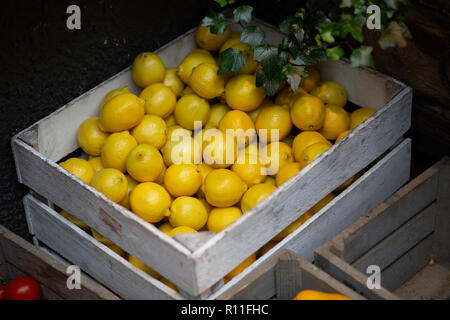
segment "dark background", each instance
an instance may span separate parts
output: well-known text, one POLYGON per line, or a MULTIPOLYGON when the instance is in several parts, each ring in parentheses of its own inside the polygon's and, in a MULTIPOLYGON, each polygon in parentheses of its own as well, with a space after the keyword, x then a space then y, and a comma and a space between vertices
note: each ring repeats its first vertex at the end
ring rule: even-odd
MULTIPOLYGON (((12 136, 113 75, 130 65, 137 54, 143 51, 152 51, 197 25, 210 9, 221 10, 212 0, 186 0, 182 1, 168 0, 126 1, 96 0, 46 1, 42 0, 28 1, 17 0, 13 1, 2 1, 0 16, 0 151, 0 223, 25 238, 30 240, 23 212, 22 199, 27 192, 25 187, 18 184, 9 140, 12 136), (81 30, 70 31, 66 27, 66 9, 71 3, 81 7, 81 30)), ((375 59, 379 70, 413 86, 415 95, 413 109, 413 126, 408 135, 413 138, 413 175, 418 174, 450 150, 450 121, 448 76, 450 15, 448 1, 437 0, 433 1, 414 1, 407 17, 407 23, 411 30, 414 38, 405 49, 375 50, 375 59)), ((303 1, 241 1, 255 6, 254 15, 276 25, 296 8, 301 6, 303 1)))

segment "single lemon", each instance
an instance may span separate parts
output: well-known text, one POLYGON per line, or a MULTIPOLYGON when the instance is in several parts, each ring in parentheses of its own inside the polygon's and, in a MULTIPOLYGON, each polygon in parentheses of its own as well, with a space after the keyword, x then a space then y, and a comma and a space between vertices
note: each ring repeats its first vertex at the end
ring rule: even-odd
POLYGON ((311 92, 311 94, 321 99, 325 104, 329 104, 336 105, 343 108, 347 102, 347 94, 345 89, 341 85, 336 82, 329 81, 324 82, 318 87, 311 92))
POLYGON ((132 135, 136 140, 139 144, 148 144, 158 149, 163 147, 167 140, 167 126, 165 121, 161 117, 150 114, 145 115, 140 124, 133 128, 131 132, 132 135))
POLYGON ((91 228, 89 226, 79 219, 72 215, 67 212, 67 211, 64 210, 60 212, 61 217, 62 216, 78 227, 86 231, 87 231, 91 228))
POLYGON ((120 202, 127 195, 128 189, 128 182, 124 174, 118 170, 111 168, 107 168, 101 170, 95 174, 91 181, 91 185, 96 189, 115 202, 120 202))
POLYGON ((92 229, 91 230, 92 236, 98 241, 107 246, 114 245, 114 243, 110 240, 99 233, 96 230, 92 229))
POLYGON ((326 138, 330 140, 336 140, 339 135, 343 132, 349 129, 350 123, 350 117, 347 111, 343 108, 334 105, 328 104, 325 108, 325 119, 322 127, 319 132, 326 138))
POLYGON ((196 94, 190 94, 184 96, 179 99, 176 105, 174 113, 176 122, 184 128, 191 130, 194 130, 195 124, 196 121, 200 123, 202 128, 206 124, 209 118, 210 106, 208 102, 204 99, 200 97, 196 94))
POLYGON ((231 271, 225 276, 225 280, 229 281, 236 276, 242 272, 254 262, 256 261, 256 253, 254 253, 246 259, 235 268, 231 271))
POLYGON ((192 137, 193 133, 192 131, 184 128, 178 125, 174 125, 167 128, 167 141, 177 139, 178 141, 178 137, 185 136, 192 137))
POLYGON ((255 206, 264 199, 271 193, 277 189, 273 185, 261 183, 263 184, 258 184, 251 187, 246 191, 242 198, 241 203, 241 208, 243 213, 245 213, 255 206))
POLYGON ((210 212, 215 208, 209 204, 206 200, 205 198, 198 198, 199 200, 204 206, 207 211, 209 217, 210 212))
POLYGON ((274 177, 272 176, 267 176, 266 180, 264 182, 265 184, 269 184, 275 186, 276 186, 276 181, 274 177))
POLYGON ((303 95, 307 93, 303 88, 299 87, 296 92, 293 92, 290 86, 287 86, 281 90, 276 96, 274 101, 276 105, 281 105, 279 106, 287 105, 291 109, 296 100, 303 96, 303 95))
POLYGON ((101 107, 102 107, 113 98, 117 96, 118 95, 125 93, 130 93, 128 87, 122 87, 124 88, 120 88, 112 90, 105 95, 101 102, 101 107))
POLYGON ((256 120, 255 126, 259 137, 262 140, 269 142, 282 140, 288 136, 292 128, 292 124, 289 110, 277 105, 269 106, 263 108, 259 114, 256 120))
POLYGON ((206 27, 199 25, 196 31, 195 35, 195 39, 198 46, 203 49, 210 51, 214 51, 219 49, 230 36, 231 34, 229 27, 228 27, 220 34, 215 34, 211 32, 210 27, 206 27))
POLYGON ((217 74, 218 68, 217 64, 206 63, 202 63, 194 68, 189 79, 189 84, 196 94, 203 98, 208 99, 212 99, 222 95, 224 91, 225 79, 224 77, 217 74))
POLYGON ((327 293, 319 291, 313 290, 303 290, 297 294, 293 299, 294 300, 352 300, 349 298, 341 294, 335 293, 327 293))
POLYGON ((93 168, 89 163, 89 162, 83 159, 77 158, 71 158, 63 162, 59 163, 61 167, 68 171, 72 174, 76 176, 76 177, 89 184, 94 176, 95 172, 93 168))
POLYGON ((88 160, 89 164, 91 165, 94 170, 94 174, 95 173, 99 171, 104 168, 102 163, 101 161, 101 157, 94 157, 90 156, 88 160))
POLYGON ((150 145, 146 144, 140 144, 132 149, 129 153, 127 157, 126 164, 126 168, 131 177, 140 182, 151 182, 156 180, 160 175, 164 169, 164 161, 159 151, 154 147, 150 145))
POLYGON ((330 146, 332 145, 323 135, 318 132, 314 131, 304 131, 297 135, 294 139, 292 147, 295 161, 300 162, 302 158, 303 152, 307 147, 316 143, 326 143, 330 146))
POLYGON ((347 130, 345 131, 340 133, 336 139, 335 143, 336 142, 337 142, 341 140, 343 138, 349 133, 353 130, 347 130))
POLYGON ((161 186, 152 182, 139 183, 130 194, 130 204, 133 212, 144 220, 151 223, 156 223, 169 216, 170 214, 169 208, 171 203, 171 199, 169 193, 161 186))
POLYGON ((287 227, 284 229, 271 240, 276 241, 280 241, 282 240, 297 229, 309 219, 312 215, 309 211, 307 211, 301 216, 287 227))
POLYGON ((292 162, 285 165, 280 168, 276 176, 276 184, 278 187, 297 174, 301 169, 302 168, 300 163, 296 162, 292 162))
POLYGON ((157 228, 161 231, 168 235, 169 235, 170 231, 174 229, 173 228, 172 225, 168 222, 166 222, 162 224, 157 228))
POLYGON ((227 169, 215 169, 206 176, 204 188, 206 199, 212 206, 219 207, 231 207, 240 201, 244 193, 247 189, 247 186, 237 174, 227 169))
MULTIPOLYGON (((185 57, 181 63, 177 68, 177 75, 181 78, 184 83, 189 84, 189 78, 191 75, 193 69, 197 66, 203 63, 209 63, 216 64, 214 57, 207 50, 201 49, 194 49, 185 57)), ((188 88, 186 86, 185 90, 188 88)))
POLYGON ((183 89, 183 90, 180 95, 180 97, 190 94, 195 94, 194 90, 191 87, 187 86, 183 89))
POLYGON ((199 164, 198 163, 197 167, 199 171, 202 178, 202 182, 201 186, 196 194, 198 198, 205 198, 205 195, 203 190, 206 177, 210 172, 214 170, 213 168, 206 164, 206 163, 203 162, 199 164))
POLYGON ((248 114, 240 110, 231 110, 224 115, 219 124, 219 128, 224 134, 234 136, 237 144, 237 148, 240 149, 252 142, 256 137, 256 131, 255 126, 248 114))
POLYGON ((193 233, 198 231, 190 227, 186 226, 180 226, 175 228, 174 227, 171 231, 170 230, 168 234, 171 238, 172 237, 176 234, 189 233, 193 233))
POLYGON ((266 170, 268 175, 276 175, 281 167, 289 163, 294 162, 294 158, 292 148, 283 142, 272 142, 263 147, 260 152, 260 157, 262 164, 266 165, 266 170))
POLYGON ((140 97, 145 103, 145 113, 149 114, 153 114, 164 118, 168 117, 174 110, 176 103, 176 96, 169 87, 166 86, 162 83, 155 83, 145 88, 141 93, 140 97))
POLYGON ((200 230, 206 223, 208 218, 208 214, 206 209, 201 201, 196 198, 192 197, 182 196, 175 199, 172 203, 170 209, 171 215, 170 213, 169 220, 170 224, 174 227, 185 226, 189 227, 195 230, 200 230))
POLYGON ((239 208, 235 207, 230 207, 226 208, 216 208, 211 211, 208 218, 207 225, 207 230, 217 233, 221 231, 236 220, 242 216, 242 212, 239 208))
POLYGON ((161 275, 149 267, 139 260, 133 256, 132 255, 128 255, 127 259, 129 263, 148 274, 153 277, 157 279, 161 278, 161 275))
POLYGON ((209 118, 205 126, 205 129, 212 128, 218 128, 221 120, 230 109, 229 107, 223 104, 215 104, 211 106, 210 111, 209 118))
POLYGON ((225 41, 221 47, 219 51, 219 53, 221 53, 227 49, 232 47, 233 45, 241 43, 240 42, 241 32, 232 32, 230 38, 225 41))
POLYGON ((315 88, 316 89, 320 82, 320 74, 318 70, 314 67, 310 66, 306 66, 306 71, 308 72, 308 76, 302 78, 300 83, 300 87, 304 89, 308 92, 312 92, 315 88))
POLYGON ((351 113, 350 118, 350 129, 352 130, 354 129, 360 124, 372 116, 376 111, 376 110, 369 108, 360 108, 351 113))
POLYGON ((291 118, 294 125, 301 130, 306 131, 319 130, 322 126, 324 122, 325 118, 325 107, 323 103, 320 99, 315 97, 311 95, 304 95, 295 101, 292 107, 291 112, 291 118))
POLYGON ((227 135, 218 129, 214 128, 203 130, 202 134, 203 158, 205 163, 213 168, 226 168, 230 166, 235 162, 237 155, 237 151, 235 142, 233 136, 227 135))
POLYGON ((166 124, 167 129, 168 128, 172 126, 177 125, 175 117, 173 113, 172 114, 165 118, 164 120, 166 124))
POLYGON ((95 117, 86 120, 81 124, 77 132, 77 138, 80 146, 83 151, 90 155, 95 156, 100 155, 102 145, 109 134, 102 131, 99 127, 99 117, 95 117))
POLYGON ((127 194, 122 200, 119 204, 128 209, 131 209, 129 201, 129 196, 132 191, 139 183, 130 176, 127 174, 125 174, 125 176, 127 180, 128 183, 127 194))
POLYGON ((307 147, 303 152, 300 162, 303 168, 305 167, 312 162, 323 153, 329 149, 330 145, 327 143, 319 142, 307 147))
POLYGON ((174 93, 176 97, 180 96, 180 95, 183 90, 185 86, 183 82, 178 76, 175 68, 166 68, 165 75, 164 74, 163 84, 171 89, 173 93, 174 93))
POLYGON ((159 176, 154 182, 160 185, 163 185, 164 183, 164 181, 165 173, 167 169, 165 165, 164 166, 163 170, 159 176))
POLYGON ((256 121, 257 117, 263 108, 267 106, 271 106, 274 105, 273 101, 268 97, 266 97, 261 104, 261 105, 252 111, 248 112, 247 113, 254 123, 256 123, 256 121))
POLYGON ((252 187, 254 185, 259 184, 264 182, 266 178, 266 168, 261 162, 259 157, 259 153, 256 146, 252 148, 256 143, 240 151, 234 164, 232 165, 231 170, 237 174, 246 183, 248 187, 252 187))
POLYGON ((192 137, 186 132, 187 130, 178 128, 174 130, 172 134, 168 136, 168 140, 162 149, 163 158, 167 168, 173 164, 197 164, 201 162, 202 158, 202 148, 200 144, 192 137))
POLYGON ((101 156, 102 163, 104 168, 114 168, 122 172, 126 172, 126 163, 127 157, 129 153, 133 148, 137 146, 137 141, 128 131, 124 131, 111 134, 105 141, 102 147, 101 156))
POLYGON ((153 53, 149 52, 143 52, 138 55, 135 59, 132 66, 132 76, 134 81, 139 87, 144 88, 154 83, 161 82, 163 81, 165 73, 165 67, 163 62, 159 56, 153 53))
POLYGON ((253 51, 249 45, 247 44, 238 43, 233 45, 230 48, 241 51, 243 55, 245 60, 245 64, 242 67, 239 73, 240 74, 253 74, 256 70, 259 64, 257 61, 254 61, 254 56, 253 51))
POLYGON ((253 75, 238 75, 229 80, 225 87, 225 96, 227 104, 230 108, 239 110, 247 112, 252 111, 258 107, 263 101, 266 96, 266 93, 263 87, 256 87, 256 77, 253 75))
POLYGON ((116 96, 104 105, 101 111, 99 123, 99 127, 102 131, 109 132, 118 132, 130 129, 139 124, 144 116, 144 101, 131 93, 125 93, 116 96))
POLYGON ((172 164, 167 170, 165 174, 164 181, 164 185, 167 190, 171 195, 175 197, 184 196, 189 196, 193 195, 198 191, 201 186, 202 182, 202 177, 200 171, 195 164, 172 164))

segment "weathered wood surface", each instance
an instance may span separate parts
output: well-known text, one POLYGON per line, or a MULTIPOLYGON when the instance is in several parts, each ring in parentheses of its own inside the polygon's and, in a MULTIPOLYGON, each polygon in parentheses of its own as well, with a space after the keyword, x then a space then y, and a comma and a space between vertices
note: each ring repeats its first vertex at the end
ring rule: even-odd
POLYGON ((8 274, 3 276, 8 276, 9 280, 22 275, 29 275, 35 278, 41 285, 44 289, 47 298, 78 299, 86 300, 101 299, 114 300, 119 298, 114 294, 94 281, 82 275, 81 278, 81 289, 77 290, 69 290, 66 284, 68 276, 66 273, 66 266, 53 258, 53 257, 33 246, 23 239, 1 226, 0 227, 0 245, 4 264, 8 264, 7 268, 8 274))

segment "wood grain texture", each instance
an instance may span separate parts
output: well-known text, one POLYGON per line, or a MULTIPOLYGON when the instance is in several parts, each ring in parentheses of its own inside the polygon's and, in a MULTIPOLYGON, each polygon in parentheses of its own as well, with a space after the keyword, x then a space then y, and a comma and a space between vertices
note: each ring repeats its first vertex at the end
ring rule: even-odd
POLYGON ((435 261, 450 262, 450 158, 446 157, 439 163, 441 164, 438 179, 437 204, 437 211, 433 249, 435 261))

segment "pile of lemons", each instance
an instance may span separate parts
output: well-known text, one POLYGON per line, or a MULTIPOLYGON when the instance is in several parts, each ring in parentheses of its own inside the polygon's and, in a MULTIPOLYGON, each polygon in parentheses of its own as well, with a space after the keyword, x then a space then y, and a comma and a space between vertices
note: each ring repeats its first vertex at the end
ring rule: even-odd
MULTIPOLYGON (((198 48, 191 51, 176 68, 166 67, 159 56, 150 52, 141 53, 135 58, 132 68, 133 81, 142 89, 138 97, 126 88, 118 88, 109 92, 99 104, 99 116, 85 120, 79 127, 78 140, 81 148, 90 159, 72 158, 60 163, 62 167, 149 223, 153 224, 167 235, 208 230, 216 233, 222 231, 314 160, 376 111, 368 108, 361 108, 350 114, 346 111, 347 93, 339 83, 326 81, 321 83, 318 69, 307 67, 309 75, 303 79, 295 93, 283 82, 274 98, 267 97, 264 89, 255 85, 255 73, 260 66, 253 58, 253 52, 248 45, 240 43, 240 33, 231 33, 228 29, 221 35, 213 35, 208 28, 199 26, 196 33, 198 48), (232 47, 243 52, 246 62, 239 74, 218 75, 218 53, 232 47), (243 129, 247 134, 242 137, 234 136, 230 139, 227 130, 243 129), (195 124, 200 122, 203 130, 194 132, 195 124)), ((284 230, 258 252, 251 256, 224 278, 228 281, 311 217, 336 196, 331 193, 284 230)), ((162 278, 134 257, 127 255, 130 262, 155 277, 162 278)), ((123 256, 123 251, 92 229, 92 235, 123 256)), ((90 228, 64 210, 61 214, 85 230, 90 228)), ((355 177, 336 190, 340 191, 353 181, 355 177)), ((174 287, 167 279, 161 279, 174 287)))

